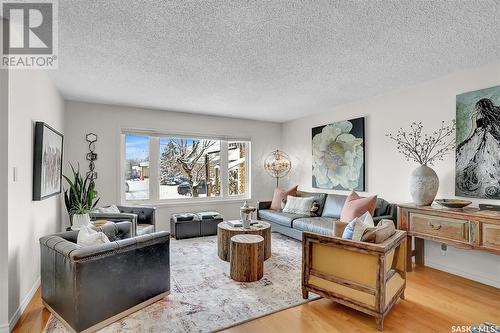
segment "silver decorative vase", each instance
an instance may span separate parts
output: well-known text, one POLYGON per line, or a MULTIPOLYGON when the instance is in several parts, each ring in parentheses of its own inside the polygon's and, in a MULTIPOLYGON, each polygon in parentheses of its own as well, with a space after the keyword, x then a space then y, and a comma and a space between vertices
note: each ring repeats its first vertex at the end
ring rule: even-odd
POLYGON ((251 224, 253 212, 255 211, 255 208, 248 205, 247 201, 245 201, 243 206, 240 209, 240 221, 242 222, 243 228, 247 229, 251 229, 251 224))
POLYGON ((421 165, 412 172, 410 179, 410 193, 414 202, 418 206, 426 206, 431 205, 435 198, 439 187, 439 180, 437 175, 433 169, 425 165, 421 165))

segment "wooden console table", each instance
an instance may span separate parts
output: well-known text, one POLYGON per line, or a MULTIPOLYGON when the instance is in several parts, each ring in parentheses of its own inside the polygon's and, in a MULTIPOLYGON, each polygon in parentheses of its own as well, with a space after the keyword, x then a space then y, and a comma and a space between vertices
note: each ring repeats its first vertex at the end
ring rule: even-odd
POLYGON ((475 249, 489 252, 495 254, 500 254, 500 212, 483 210, 483 212, 476 208, 466 208, 458 210, 443 208, 439 206, 417 206, 413 204, 403 204, 398 206, 398 228, 407 231, 407 271, 412 271, 412 257, 415 256, 415 263, 418 265, 424 265, 424 239, 430 240, 451 245, 455 247, 466 249, 475 249), (412 251, 412 238, 415 238, 415 249, 412 251))

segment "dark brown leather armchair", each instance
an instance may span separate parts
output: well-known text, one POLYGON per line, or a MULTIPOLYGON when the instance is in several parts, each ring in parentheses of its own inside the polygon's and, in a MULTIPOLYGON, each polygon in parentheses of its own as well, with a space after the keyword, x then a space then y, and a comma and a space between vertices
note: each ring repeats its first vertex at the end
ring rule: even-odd
POLYGON ((78 231, 68 231, 40 238, 41 256, 41 287, 43 304, 72 331, 80 332, 86 330, 93 331, 103 327, 129 314, 131 307, 135 311, 166 296, 170 289, 170 272, 169 253, 170 235, 167 231, 131 237, 130 222, 113 223, 97 229, 105 233, 112 242, 104 244, 82 247, 76 244, 78 231))

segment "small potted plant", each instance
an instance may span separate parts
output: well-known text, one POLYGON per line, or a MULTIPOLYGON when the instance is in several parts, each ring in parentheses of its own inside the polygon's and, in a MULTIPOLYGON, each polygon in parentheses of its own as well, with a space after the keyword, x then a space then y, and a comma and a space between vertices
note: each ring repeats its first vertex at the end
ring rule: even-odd
POLYGON ((97 198, 97 193, 94 182, 89 173, 84 180, 80 174, 79 167, 76 169, 70 164, 73 175, 72 179, 64 175, 63 176, 68 184, 69 188, 64 191, 65 204, 70 218, 71 229, 76 230, 82 226, 90 224, 90 218, 89 213, 97 204, 100 198, 97 198))
POLYGON ((435 198, 439 187, 439 180, 437 175, 433 169, 427 165, 434 165, 435 162, 443 159, 447 152, 455 149, 455 140, 452 136, 455 129, 455 120, 453 120, 450 125, 446 125, 444 121, 441 123, 441 127, 430 134, 422 133, 423 127, 422 123, 413 122, 408 131, 402 129, 401 127, 396 134, 386 134, 386 136, 396 142, 398 152, 405 156, 407 161, 414 161, 420 164, 411 174, 410 183, 410 193, 416 205, 421 206, 431 205, 435 198))

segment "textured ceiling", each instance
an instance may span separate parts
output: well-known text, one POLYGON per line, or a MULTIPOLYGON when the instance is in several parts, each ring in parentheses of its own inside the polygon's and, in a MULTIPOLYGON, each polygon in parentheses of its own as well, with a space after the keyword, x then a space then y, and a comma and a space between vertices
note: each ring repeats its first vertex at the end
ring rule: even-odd
POLYGON ((103 1, 59 0, 59 69, 50 73, 66 99, 99 102, 176 111, 270 120, 280 122, 331 109, 335 106, 434 78, 460 69, 498 61, 500 57, 500 0, 402 1, 158 1, 109 0, 103 1))

